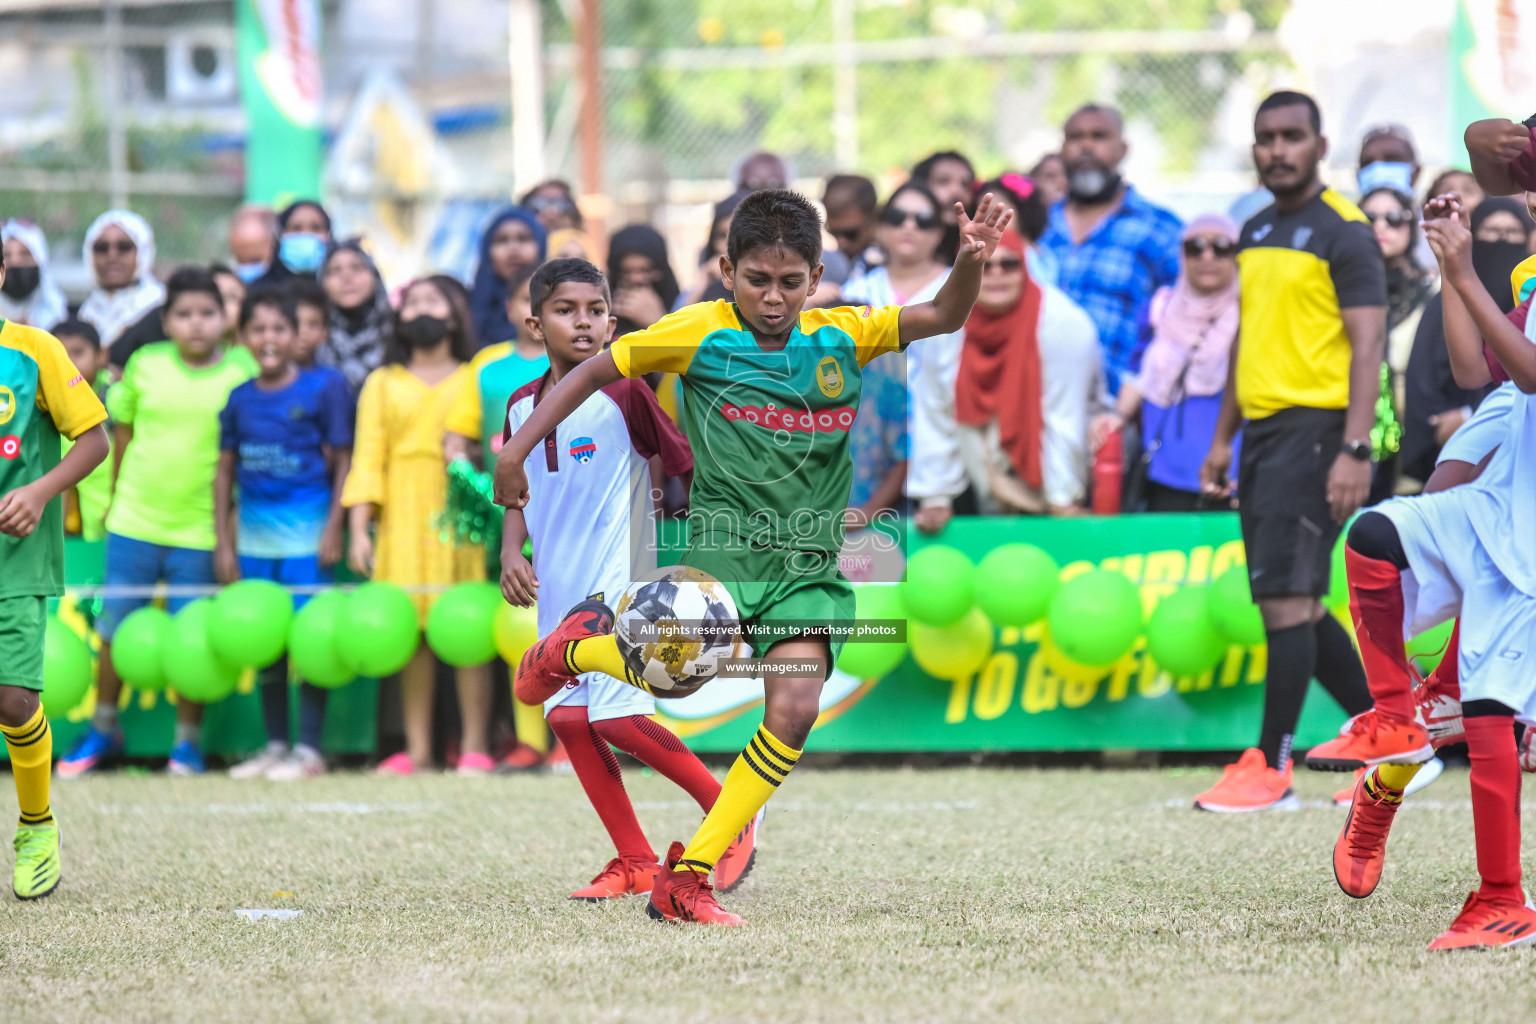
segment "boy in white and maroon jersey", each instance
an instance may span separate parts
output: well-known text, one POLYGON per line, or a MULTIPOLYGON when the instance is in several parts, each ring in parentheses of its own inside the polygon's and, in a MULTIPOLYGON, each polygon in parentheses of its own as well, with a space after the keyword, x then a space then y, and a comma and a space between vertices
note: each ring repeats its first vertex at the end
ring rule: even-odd
MULTIPOLYGON (((611 603, 639 574, 656 567, 657 526, 651 472, 653 459, 665 475, 691 479, 694 460, 686 439, 660 407, 652 390, 640 379, 622 379, 591 396, 531 453, 525 463, 531 497, 526 508, 506 511, 502 556, 502 590, 509 602, 525 607, 537 599, 539 633, 546 636, 575 605, 611 603), (525 537, 532 539, 532 565, 521 554, 525 537)), ((573 893, 571 898, 593 902, 650 891, 659 866, 623 787, 619 764, 609 744, 630 754, 684 788, 707 814, 720 793, 720 784, 674 734, 651 719, 655 699, 641 689, 598 672, 587 672, 545 702, 546 719, 569 753, 576 774, 619 852, 588 886, 573 893)), ((523 325, 548 351, 550 370, 512 394, 507 410, 506 437, 518 429, 544 395, 573 368, 604 349, 615 326, 607 281, 597 267, 582 259, 556 259, 541 266, 530 281, 531 314, 523 325)), ((716 885, 723 890, 740 882, 753 865, 756 821, 741 833, 716 868, 716 885)))

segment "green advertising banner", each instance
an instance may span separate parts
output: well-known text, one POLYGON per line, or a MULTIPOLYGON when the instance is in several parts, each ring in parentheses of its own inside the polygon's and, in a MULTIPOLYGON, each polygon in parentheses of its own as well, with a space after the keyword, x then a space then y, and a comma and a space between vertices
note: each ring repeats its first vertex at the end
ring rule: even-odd
POLYGON ((319 46, 321 21, 318 0, 235 0, 240 90, 247 121, 246 144, 246 200, 277 207, 297 197, 316 197, 320 191, 322 156, 322 77, 319 46))
MULTIPOLYGON (((1100 671, 1055 669, 1040 650, 1041 625, 996 630, 994 651, 980 671, 960 679, 934 679, 908 659, 881 679, 858 679, 838 670, 828 682, 810 749, 828 751, 1184 750, 1240 749, 1255 742, 1261 715, 1265 648, 1230 648, 1215 669, 1197 677, 1172 679, 1146 655, 1143 640, 1119 662, 1100 671)), ((1067 576, 1095 567, 1122 573, 1138 586, 1146 611, 1181 585, 1206 583, 1244 560, 1237 519, 1232 513, 1101 518, 960 518, 951 522, 940 539, 978 562, 992 547, 1015 542, 1033 543, 1051 553, 1067 576)), ((698 751, 738 752, 761 721, 761 682, 719 678, 683 700, 663 702, 659 718, 698 751)), ((374 746, 378 687, 362 679, 332 693, 323 744, 330 752, 368 752, 374 746)), ((230 754, 253 750, 262 743, 259 702, 249 673, 235 696, 208 709, 204 741, 209 752, 230 754)), ((170 694, 125 692, 120 704, 131 755, 163 755, 170 746, 174 717, 170 694)), ((1296 743, 1303 749, 1335 734, 1345 714, 1320 688, 1313 686, 1296 743)), ((102 545, 73 540, 66 544, 66 578, 77 587, 101 580, 102 545)), ((61 750, 85 727, 94 704, 93 694, 55 725, 61 750)), ((60 603, 60 618, 85 632, 88 608, 72 595, 60 603)), ((672 535, 664 552, 680 553, 681 537, 672 535)), ((915 550, 930 542, 914 534, 910 541, 915 550)))
POLYGON ((1502 0, 1456 0, 1451 39, 1451 60, 1450 149, 1453 164, 1468 166, 1463 134, 1468 123, 1494 117, 1520 121, 1536 112, 1536 29, 1536 7, 1502 0))

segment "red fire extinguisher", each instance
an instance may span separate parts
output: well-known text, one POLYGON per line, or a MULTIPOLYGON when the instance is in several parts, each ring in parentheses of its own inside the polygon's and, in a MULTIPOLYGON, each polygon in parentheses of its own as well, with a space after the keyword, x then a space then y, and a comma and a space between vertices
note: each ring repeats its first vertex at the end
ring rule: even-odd
POLYGON ((1121 495, 1123 475, 1122 442, 1121 430, 1110 433, 1095 455, 1093 471, 1092 508, 1094 515, 1118 515, 1121 509, 1121 495))

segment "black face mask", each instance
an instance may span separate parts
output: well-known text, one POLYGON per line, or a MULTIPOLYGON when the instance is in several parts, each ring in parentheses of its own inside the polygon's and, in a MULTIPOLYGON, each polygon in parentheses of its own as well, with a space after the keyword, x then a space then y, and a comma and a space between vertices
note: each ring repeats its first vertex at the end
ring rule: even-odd
POLYGON ((33 266, 31 267, 12 267, 7 269, 4 281, 0 286, 0 291, 12 299, 21 301, 33 294, 40 284, 40 268, 33 266))
POLYGON ((421 315, 401 323, 398 332, 402 341, 412 348, 428 348, 440 343, 448 333, 448 322, 440 318, 427 315, 421 315))
POLYGON ((1527 247, 1522 243, 1502 241, 1492 242, 1474 240, 1472 244, 1472 258, 1475 272, 1502 312, 1509 313, 1515 306, 1509 283, 1510 276, 1515 267, 1529 255, 1527 247))

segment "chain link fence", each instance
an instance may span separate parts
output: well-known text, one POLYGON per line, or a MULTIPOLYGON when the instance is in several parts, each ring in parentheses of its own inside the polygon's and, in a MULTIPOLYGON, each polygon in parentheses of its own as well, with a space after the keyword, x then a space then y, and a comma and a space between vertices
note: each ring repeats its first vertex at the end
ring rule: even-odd
MULTIPOLYGON (((1088 99, 1118 103, 1127 114, 1134 179, 1163 191, 1236 194, 1251 186, 1244 133, 1227 130, 1289 65, 1276 37, 1285 0, 602 0, 603 187, 614 208, 607 224, 650 218, 684 251, 694 252, 707 229, 708 205, 729 191, 733 166, 752 150, 769 149, 784 156, 805 188, 834 170, 864 172, 888 185, 928 151, 953 148, 969 154, 983 173, 1025 168, 1058 145, 1063 116, 1088 99)), ((0 0, 0 215, 35 219, 49 235, 66 289, 80 294, 86 285, 76 253, 86 224, 113 203, 126 203, 153 223, 164 263, 221 256, 224 224, 243 193, 244 118, 239 102, 232 0, 0 0)), ((389 230, 417 245, 419 262, 462 265, 466 245, 429 244, 429 238, 467 234, 486 209, 511 195, 514 167, 509 14, 518 0, 323 0, 327 140, 361 136, 342 167, 328 165, 324 188, 344 230, 389 230), (424 126, 434 153, 406 187, 390 177, 402 123, 424 126), (356 115, 363 94, 386 99, 366 117, 356 115)), ((548 174, 579 182, 583 143, 577 34, 584 0, 540 0, 544 162, 548 174)))

